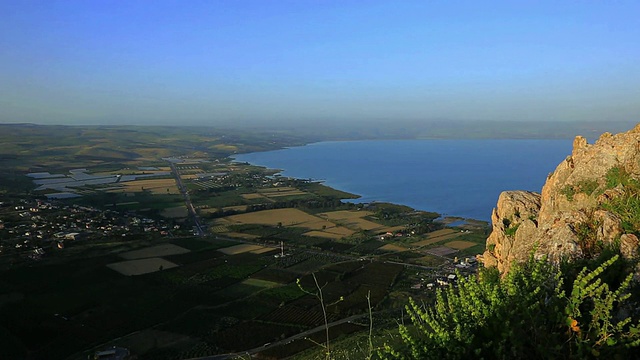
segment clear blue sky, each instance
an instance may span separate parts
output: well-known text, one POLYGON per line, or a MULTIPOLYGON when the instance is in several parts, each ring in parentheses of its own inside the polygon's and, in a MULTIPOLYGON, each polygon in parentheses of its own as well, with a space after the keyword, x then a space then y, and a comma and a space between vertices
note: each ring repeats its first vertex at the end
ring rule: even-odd
POLYGON ((404 1, 281 1, 277 0, 175 1, 56 1, 0 0, 0 121, 69 124, 216 124, 225 122, 381 121, 449 119, 460 120, 640 120, 640 1, 632 1, 404 1))

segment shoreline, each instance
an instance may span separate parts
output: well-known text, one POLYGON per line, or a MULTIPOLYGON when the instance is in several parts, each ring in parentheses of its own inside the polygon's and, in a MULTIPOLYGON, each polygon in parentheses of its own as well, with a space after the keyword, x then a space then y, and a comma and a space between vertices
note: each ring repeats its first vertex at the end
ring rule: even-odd
POLYGON ((377 141, 331 141, 268 152, 258 152, 239 154, 230 157, 233 161, 244 162, 271 169, 278 169, 280 175, 298 179, 321 179, 324 185, 360 196, 355 200, 347 200, 354 203, 385 202, 403 205, 422 211, 439 213, 443 217, 457 217, 489 222, 498 197, 504 190, 517 189, 539 192, 545 183, 539 174, 551 172, 565 156, 570 145, 567 141, 554 139, 498 140, 448 140, 377 141), (508 165, 499 162, 486 160, 502 158, 508 165))
POLYGON ((255 164, 247 161, 240 161, 230 155, 231 162, 242 163, 247 163, 253 166, 258 166, 270 171, 278 171, 273 175, 275 175, 285 178, 308 181, 313 183, 317 183, 336 191, 351 195, 353 197, 344 197, 339 200, 349 202, 356 204, 361 204, 365 205, 370 204, 388 204, 398 206, 408 207, 413 212, 430 213, 439 215, 434 221, 441 223, 446 227, 459 227, 463 228, 468 227, 474 228, 487 227, 491 225, 490 221, 483 220, 474 218, 443 214, 433 211, 417 209, 409 205, 404 204, 378 200, 370 201, 366 201, 358 202, 349 200, 356 200, 360 199, 364 196, 349 191, 343 190, 327 184, 325 179, 303 178, 285 175, 280 174, 285 171, 285 169, 275 168, 271 168, 267 166, 255 164), (461 223, 458 225, 450 226, 454 223, 461 223))

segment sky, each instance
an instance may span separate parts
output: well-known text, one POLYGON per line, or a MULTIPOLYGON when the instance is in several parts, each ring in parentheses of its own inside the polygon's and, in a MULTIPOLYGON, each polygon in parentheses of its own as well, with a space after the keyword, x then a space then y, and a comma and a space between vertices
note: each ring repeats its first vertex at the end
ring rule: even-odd
POLYGON ((0 0, 0 123, 79 124, 140 124, 201 125, 257 123, 382 122, 448 120, 579 121, 640 121, 640 2, 636 1, 370 1, 240 0, 114 1, 0 0))

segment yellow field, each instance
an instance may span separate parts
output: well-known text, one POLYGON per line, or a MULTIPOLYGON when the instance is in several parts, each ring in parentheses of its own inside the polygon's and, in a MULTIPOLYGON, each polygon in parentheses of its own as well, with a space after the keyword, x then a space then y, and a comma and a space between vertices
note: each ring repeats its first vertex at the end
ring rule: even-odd
POLYGON ((136 259, 156 257, 172 255, 182 254, 190 252, 190 250, 181 247, 173 244, 161 244, 163 245, 158 245, 140 249, 127 252, 120 254, 119 256, 125 259, 130 260, 136 259))
POLYGON ((428 238, 433 238, 445 235, 448 235, 453 233, 457 233, 455 230, 448 228, 444 229, 442 229, 434 231, 428 234, 428 238))
POLYGON ((425 246, 444 241, 453 239, 459 237, 460 233, 458 231, 451 229, 442 229, 429 233, 427 239, 414 243, 413 245, 418 247, 425 246))
POLYGON ((318 214, 319 217, 325 218, 331 221, 335 221, 340 223, 347 227, 354 228, 360 230, 368 230, 379 229, 384 226, 362 218, 373 213, 366 211, 355 211, 343 210, 339 211, 336 211, 318 214))
POLYGON ((276 250, 278 250, 278 249, 270 247, 263 247, 263 248, 250 251, 251 253, 256 254, 261 254, 276 250))
MULTIPOLYGON (((222 218, 227 222, 216 221, 215 232, 224 232, 222 227, 228 224, 258 224, 275 226, 281 223, 284 226, 293 226, 306 228, 312 230, 305 235, 337 239, 352 235, 356 231, 342 226, 338 226, 332 222, 326 220, 306 213, 300 210, 288 208, 286 209, 280 209, 266 210, 244 214, 233 215, 222 218)), ((355 219, 353 226, 360 229, 368 225, 366 222, 361 224, 358 220, 367 221, 362 219, 355 219)), ((228 234, 231 236, 238 236, 238 234, 228 234)))
POLYGON ((458 240, 456 241, 452 241, 445 244, 444 245, 451 248, 459 250, 467 249, 478 244, 472 242, 466 241, 458 240))
POLYGON ((188 216, 188 211, 186 207, 187 206, 177 206, 179 207, 175 207, 167 208, 163 209, 160 215, 166 218, 183 218, 188 216))
POLYGON ((241 196, 247 200, 256 199, 264 199, 282 197, 286 196, 303 195, 307 195, 308 193, 292 187, 281 187, 277 188, 259 189, 256 193, 242 194, 241 196))
MULTIPOLYGON (((259 245, 245 244, 239 244, 241 245, 237 245, 225 248, 219 249, 217 250, 227 255, 235 255, 244 253, 249 252, 259 251, 265 248, 265 247, 259 245)), ((272 250, 272 248, 268 249, 272 250)))
POLYGON ((224 218, 218 218, 213 221, 213 224, 218 225, 223 225, 221 226, 232 224, 232 222, 224 218))
POLYGON ((228 232, 228 229, 227 229, 223 231, 216 231, 216 229, 212 230, 217 233, 224 233, 225 235, 226 236, 234 238, 245 239, 250 240, 254 240, 260 237, 261 236, 256 235, 243 233, 233 232, 228 232))
POLYGON ((250 193, 248 194, 242 194, 241 196, 245 199, 249 200, 256 199, 260 199, 265 197, 261 194, 255 193, 250 193))
POLYGON ((271 188, 259 189, 256 191, 259 193, 274 193, 281 192, 300 191, 296 188, 292 187, 279 187, 275 188, 271 188))
MULTIPOLYGON (((224 218, 233 223, 250 224, 257 224, 270 225, 274 226, 280 223, 285 226, 302 226, 306 227, 305 223, 311 223, 322 222, 323 220, 297 209, 287 208, 281 209, 266 210, 243 214, 229 216, 224 218)), ((324 222, 333 226, 333 223, 324 222)))
POLYGON ((180 194, 174 179, 147 179, 145 180, 136 180, 134 181, 121 183, 123 186, 124 191, 129 192, 150 191, 153 194, 180 194))
POLYGON ((361 229, 366 230, 373 230, 382 228, 383 226, 365 219, 357 218, 359 219, 350 219, 348 223, 344 224, 347 226, 353 228, 361 229))
POLYGON ((217 233, 225 233, 229 231, 229 230, 226 226, 222 225, 218 225, 211 228, 212 232, 217 233))
POLYGON ((446 239, 434 238, 436 239, 428 239, 419 241, 412 244, 413 246, 417 247, 421 247, 426 246, 437 243, 443 241, 448 240, 446 239))
POLYGON ((280 187, 276 188, 260 189, 256 192, 268 198, 272 198, 279 197, 299 195, 304 195, 309 194, 294 187, 280 187))
POLYGON ((183 175, 181 173, 181 179, 185 180, 189 180, 197 178, 198 176, 197 174, 193 174, 183 175))
POLYGON ((246 205, 240 205, 236 206, 232 206, 224 207, 223 210, 226 211, 237 211, 242 212, 246 211, 248 206, 246 205))
POLYGON ((406 251, 407 249, 401 246, 393 244, 387 244, 379 248, 381 250, 393 252, 399 252, 406 251))
POLYGON ((281 197, 288 196, 302 195, 306 195, 309 193, 301 191, 297 190, 299 191, 280 192, 268 193, 264 193, 263 195, 269 198, 281 197))
POLYGON ((320 237, 324 238, 335 239, 339 239, 343 237, 344 237, 344 235, 336 234, 323 231, 314 230, 304 233, 303 234, 303 235, 308 236, 320 237))
POLYGON ((146 258, 144 259, 131 260, 108 264, 107 267, 108 267, 126 276, 140 275, 158 271, 162 268, 164 270, 179 266, 162 258, 146 258))
POLYGON ((336 227, 332 227, 330 228, 328 227, 322 230, 323 232, 344 236, 348 236, 352 235, 355 231, 352 230, 344 227, 340 227, 338 226, 336 227))
POLYGON ((279 283, 260 279, 256 279, 250 278, 245 280, 244 280, 240 283, 247 285, 265 288, 270 288, 275 287, 280 285, 279 283))
POLYGON ((340 210, 342 211, 337 211, 322 213, 318 214, 318 216, 332 220, 338 220, 353 219, 362 218, 366 216, 372 215, 374 213, 367 211, 358 211, 340 210))

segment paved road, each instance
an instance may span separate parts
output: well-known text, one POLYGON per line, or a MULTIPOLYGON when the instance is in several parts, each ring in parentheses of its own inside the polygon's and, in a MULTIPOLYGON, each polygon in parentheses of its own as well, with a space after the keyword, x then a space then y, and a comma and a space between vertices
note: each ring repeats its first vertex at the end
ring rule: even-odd
POLYGON ((183 184, 181 178, 179 171, 173 162, 169 162, 172 172, 176 179, 176 183, 185 200, 185 204, 191 217, 193 220, 197 229, 199 236, 205 236, 206 234, 200 222, 194 207, 190 198, 190 196, 183 184))

